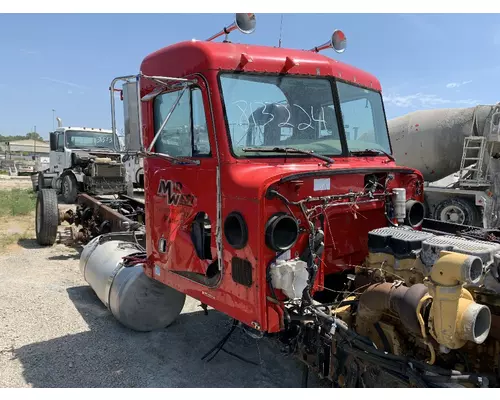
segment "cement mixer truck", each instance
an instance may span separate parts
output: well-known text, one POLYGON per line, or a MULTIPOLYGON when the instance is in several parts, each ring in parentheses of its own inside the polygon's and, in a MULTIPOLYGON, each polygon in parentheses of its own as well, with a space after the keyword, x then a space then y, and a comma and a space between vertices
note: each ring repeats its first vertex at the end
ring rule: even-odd
POLYGON ((417 111, 388 121, 393 153, 398 163, 414 168, 422 172, 425 180, 425 196, 426 216, 432 219, 457 224, 476 226, 487 228, 497 228, 500 224, 500 103, 493 106, 485 105, 468 108, 427 110, 417 111))

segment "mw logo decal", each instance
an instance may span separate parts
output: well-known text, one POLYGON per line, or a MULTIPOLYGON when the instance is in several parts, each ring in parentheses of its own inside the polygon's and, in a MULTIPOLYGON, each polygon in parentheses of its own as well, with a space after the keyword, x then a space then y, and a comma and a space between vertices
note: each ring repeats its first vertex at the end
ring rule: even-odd
POLYGON ((184 206, 192 207, 196 198, 191 194, 186 194, 182 193, 183 185, 179 182, 175 182, 168 180, 161 179, 158 186, 157 195, 159 196, 166 197, 166 201, 168 205, 179 206, 179 205, 184 206))

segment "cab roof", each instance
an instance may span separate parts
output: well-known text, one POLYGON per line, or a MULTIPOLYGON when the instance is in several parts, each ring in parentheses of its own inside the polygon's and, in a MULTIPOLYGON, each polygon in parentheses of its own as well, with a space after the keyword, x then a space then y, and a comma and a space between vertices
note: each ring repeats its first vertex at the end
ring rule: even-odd
POLYGON ((373 75, 362 70, 328 57, 322 54, 311 51, 255 45, 200 41, 193 40, 177 43, 163 48, 147 56, 141 64, 141 72, 146 75, 157 76, 183 77, 195 73, 201 73, 211 70, 236 70, 249 72, 272 73, 281 73, 316 76, 331 76, 380 91, 381 87, 379 80, 373 75))
POLYGON ((69 127, 60 127, 56 128, 56 131, 70 131, 68 130, 75 131, 82 131, 98 133, 112 133, 112 130, 110 130, 98 128, 78 127, 71 126, 69 127))

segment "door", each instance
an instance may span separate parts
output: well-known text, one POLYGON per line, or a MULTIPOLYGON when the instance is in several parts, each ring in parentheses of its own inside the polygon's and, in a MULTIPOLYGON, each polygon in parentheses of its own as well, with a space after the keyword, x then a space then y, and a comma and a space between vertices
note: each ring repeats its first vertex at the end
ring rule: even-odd
POLYGON ((154 145, 154 152, 160 155, 168 155, 171 159, 159 156, 148 157, 145 163, 147 175, 148 214, 151 218, 147 221, 148 243, 148 253, 156 265, 155 273, 157 279, 169 283, 164 276, 167 271, 207 286, 212 286, 218 282, 218 269, 215 230, 217 214, 216 175, 217 159, 210 143, 209 132, 205 110, 209 110, 204 101, 205 95, 200 87, 193 87, 181 91, 174 91, 161 94, 154 99, 153 110, 154 130, 156 134, 161 127, 161 131, 154 145))
POLYGON ((55 152, 51 151, 49 155, 50 157, 50 164, 53 169, 53 172, 61 173, 63 171, 64 167, 65 156, 64 149, 64 132, 57 132, 57 144, 55 152))

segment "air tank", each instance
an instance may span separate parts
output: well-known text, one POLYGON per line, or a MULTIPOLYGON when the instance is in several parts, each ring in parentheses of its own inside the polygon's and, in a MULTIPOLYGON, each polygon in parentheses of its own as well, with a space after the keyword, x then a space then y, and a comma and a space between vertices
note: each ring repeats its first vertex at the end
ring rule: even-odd
POLYGON ((127 267, 123 262, 123 257, 143 252, 142 248, 136 243, 118 240, 102 241, 102 236, 97 236, 84 247, 80 259, 80 269, 85 279, 101 301, 111 312, 116 319, 125 326, 136 331, 150 331, 164 328, 171 324, 181 312, 185 302, 185 294, 148 277, 144 272, 142 264, 127 267))
POLYGON ((494 106, 478 106, 467 108, 439 109, 416 111, 388 121, 389 132, 394 156, 398 164, 416 169, 421 171, 426 181, 433 182, 459 171, 463 150, 464 137, 473 135, 482 136, 488 127, 486 123, 493 110, 494 106))

